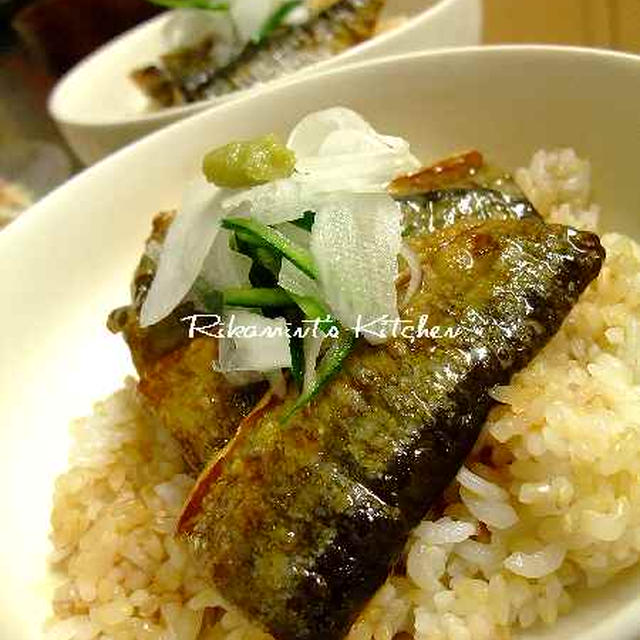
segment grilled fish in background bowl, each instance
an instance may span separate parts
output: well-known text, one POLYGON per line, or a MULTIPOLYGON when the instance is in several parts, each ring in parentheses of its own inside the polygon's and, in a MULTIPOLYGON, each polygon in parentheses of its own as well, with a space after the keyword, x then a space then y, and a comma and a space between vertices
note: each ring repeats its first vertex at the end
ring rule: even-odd
MULTIPOLYGON (((41 624, 50 612, 51 581, 45 573, 52 488, 55 476, 67 467, 69 420, 90 412, 92 403, 120 387, 124 376, 133 373, 130 355, 119 337, 110 335, 103 324, 108 312, 129 298, 128 283, 156 213, 176 207, 185 184, 199 173, 203 155, 213 147, 273 131, 282 136, 306 113, 340 104, 363 113, 379 130, 396 133, 411 141, 413 152, 427 164, 460 149, 477 148, 487 151, 498 166, 522 167, 537 148, 574 145, 591 163, 596 200, 602 205, 602 231, 616 230, 640 240, 636 157, 640 142, 639 89, 640 58, 608 52, 542 47, 501 47, 413 54, 359 65, 322 76, 301 79, 198 116, 152 136, 93 167, 40 202, 0 236, 0 285, 6 310, 0 325, 0 405, 4 420, 0 435, 0 507, 5 519, 1 530, 0 563, 4 579, 0 585, 0 632, 13 640, 34 640, 41 637, 41 624), (612 99, 618 106, 615 120, 609 116, 612 99), (380 84, 389 92, 381 97, 380 84)), ((575 596, 574 610, 549 628, 535 627, 518 636, 530 640, 631 640, 637 636, 639 574, 637 566, 603 586, 575 596)))
MULTIPOLYGON (((174 19, 172 12, 160 16, 130 31, 100 49, 74 68, 59 82, 49 100, 49 112, 79 159, 87 166, 128 143, 167 125, 200 111, 241 96, 243 91, 260 91, 266 82, 286 81, 288 74, 282 75, 283 65, 293 72, 308 73, 336 68, 347 63, 428 48, 479 44, 481 29, 481 0, 441 0, 427 3, 423 0, 389 0, 380 13, 380 20, 390 23, 406 17, 398 26, 360 43, 354 37, 343 39, 331 34, 327 14, 316 27, 321 35, 329 28, 328 42, 337 42, 338 54, 327 57, 326 48, 306 43, 308 34, 301 39, 299 32, 281 35, 277 41, 251 47, 238 61, 233 61, 221 74, 210 77, 204 72, 199 81, 185 83, 177 101, 184 104, 160 108, 140 88, 140 82, 145 86, 163 84, 156 72, 138 73, 139 85, 130 80, 132 72, 155 66, 168 51, 167 28, 174 19), (275 51, 281 63, 275 65, 270 58, 275 51), (305 55, 300 54, 299 46, 303 47, 305 55)), ((381 3, 377 0, 341 0, 340 4, 347 7, 363 6, 361 15, 372 16, 381 3)), ((164 84, 164 93, 176 94, 176 87, 164 84)))

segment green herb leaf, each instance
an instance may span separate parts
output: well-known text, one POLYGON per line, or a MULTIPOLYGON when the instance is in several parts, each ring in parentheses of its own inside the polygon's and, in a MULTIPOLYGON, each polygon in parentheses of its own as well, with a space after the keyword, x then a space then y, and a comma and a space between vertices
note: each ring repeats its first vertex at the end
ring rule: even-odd
POLYGON ((314 382, 308 390, 300 395, 293 406, 280 420, 280 424, 285 424, 291 417, 295 413, 309 403, 321 390, 340 370, 344 362, 355 346, 356 339, 354 333, 341 327, 338 337, 332 339, 329 347, 322 358, 316 370, 316 374, 314 382))
POLYGON ((278 288, 261 288, 244 287, 240 288, 228 289, 222 291, 222 298, 225 306, 254 307, 277 307, 290 306, 295 303, 285 290, 278 288))
POLYGON ((318 299, 310 296, 301 296, 288 292, 289 295, 302 311, 306 319, 311 320, 319 320, 318 328, 326 333, 331 328, 338 325, 335 319, 333 319, 328 310, 318 299))
POLYGON ((307 275, 313 279, 317 279, 319 274, 310 251, 305 248, 295 244, 286 236, 277 230, 250 218, 227 218, 222 221, 222 227, 235 231, 242 231, 250 233, 256 236, 262 240, 277 252, 287 258, 296 266, 307 275))
POLYGON ((287 17, 291 12, 302 4, 302 0, 292 0, 285 3, 276 10, 266 21, 260 30, 252 39, 255 44, 259 44, 266 39, 278 28, 283 24, 287 17))
POLYGON ((307 231, 311 232, 313 226, 315 221, 316 212, 310 211, 305 211, 302 218, 292 221, 292 225, 293 224, 307 231))
POLYGON ((169 8, 194 8, 212 11, 228 11, 230 7, 229 2, 217 2, 213 0, 148 0, 153 4, 169 8))

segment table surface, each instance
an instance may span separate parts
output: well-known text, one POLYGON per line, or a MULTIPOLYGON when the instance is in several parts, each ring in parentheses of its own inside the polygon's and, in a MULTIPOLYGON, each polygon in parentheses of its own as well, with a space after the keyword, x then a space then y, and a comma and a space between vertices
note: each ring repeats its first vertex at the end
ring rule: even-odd
POLYGON ((640 52, 640 0, 484 0, 485 22, 485 43, 523 42, 556 43, 610 48, 635 52, 640 52))

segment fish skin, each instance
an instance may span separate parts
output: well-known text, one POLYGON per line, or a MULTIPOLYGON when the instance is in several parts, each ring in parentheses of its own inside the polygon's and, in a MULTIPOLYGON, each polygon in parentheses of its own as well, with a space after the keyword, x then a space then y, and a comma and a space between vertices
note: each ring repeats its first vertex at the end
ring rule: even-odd
POLYGON ((361 340, 341 371, 307 409, 294 415, 284 427, 278 419, 295 400, 295 393, 282 405, 265 410, 244 422, 221 456, 204 473, 181 518, 178 531, 189 539, 210 577, 223 596, 280 640, 337 640, 345 636, 356 617, 381 584, 400 555, 409 534, 454 477, 475 442, 493 402, 488 391, 524 367, 553 336, 585 287, 597 276, 605 255, 596 235, 530 219, 458 223, 450 228, 410 241, 424 263, 424 284, 402 316, 411 321, 428 312, 431 324, 463 326, 464 330, 456 338, 395 339, 375 347, 361 340))
POLYGON ((446 228, 460 221, 472 218, 481 221, 532 218, 542 219, 524 195, 510 174, 504 172, 491 165, 486 165, 482 154, 475 149, 467 152, 446 158, 432 165, 424 167, 412 174, 397 176, 388 187, 388 192, 400 205, 403 215, 404 236, 429 233, 446 228))
POLYGON ((184 103, 184 97, 178 86, 168 72, 154 65, 148 65, 133 70, 130 74, 130 78, 135 85, 151 100, 153 104, 159 107, 167 108, 184 103))
POLYGON ((268 388, 268 383, 260 382, 241 387, 234 386, 220 373, 211 368, 217 357, 217 340, 206 338, 188 339, 188 327, 180 319, 193 313, 195 309, 191 303, 182 304, 160 323, 141 329, 139 322, 139 312, 155 274, 156 266, 153 256, 163 242, 175 212, 163 212, 154 218, 152 231, 132 282, 132 305, 112 311, 106 324, 113 333, 122 333, 128 346, 139 377, 138 390, 149 410, 179 443, 184 459, 190 469, 198 473, 211 458, 217 455, 235 433, 240 423, 250 412, 268 388))
POLYGON ((370 38, 373 34, 380 14, 387 0, 339 0, 307 24, 287 29, 259 44, 249 44, 238 58, 222 69, 201 69, 189 77, 183 76, 179 88, 187 102, 191 102, 225 95, 263 83, 271 81, 331 57, 370 38))
MULTIPOLYGON (((180 443, 185 461, 192 470, 199 472, 211 458, 215 457, 235 434, 239 424, 250 412, 267 389, 266 383, 253 384, 244 389, 231 386, 224 376, 210 369, 217 353, 215 340, 200 338, 189 341, 186 328, 179 318, 193 314, 195 309, 187 304, 181 306, 159 324, 144 329, 139 326, 139 312, 155 275, 156 265, 154 259, 174 218, 175 212, 162 212, 154 218, 152 231, 132 283, 132 304, 111 313, 108 325, 114 333, 122 332, 128 345, 140 379, 138 388, 151 411, 168 429, 180 443)), ((396 179, 396 197, 404 209, 408 235, 437 230, 461 220, 532 216, 537 215, 508 176, 485 170, 481 153, 472 151, 446 160, 413 175, 396 179), (399 189, 407 181, 412 189, 427 184, 435 188, 424 193, 399 189), (458 205, 458 198, 466 201, 464 206, 458 205)))
POLYGON ((510 193, 496 189, 473 185, 474 186, 437 189, 407 196, 394 196, 395 200, 399 203, 403 212, 405 235, 420 233, 431 232, 451 226, 460 220, 471 218, 479 220, 496 220, 521 219, 531 217, 536 218, 540 217, 530 202, 522 195, 510 193))
POLYGON ((471 180, 485 167, 484 156, 477 150, 471 150, 444 159, 432 165, 425 166, 415 172, 398 176, 388 185, 388 192, 395 197, 404 197, 444 188, 471 180))

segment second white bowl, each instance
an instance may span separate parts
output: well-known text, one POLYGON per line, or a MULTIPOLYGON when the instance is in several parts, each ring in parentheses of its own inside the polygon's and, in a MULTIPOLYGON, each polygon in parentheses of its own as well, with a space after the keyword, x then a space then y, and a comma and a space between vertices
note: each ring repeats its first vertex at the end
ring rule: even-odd
MULTIPOLYGON (((149 112, 146 99, 130 80, 129 75, 134 68, 151 63, 167 50, 162 32, 171 14, 164 13, 121 36, 98 50, 64 76, 52 93, 48 110, 74 152, 85 165, 89 165, 128 143, 178 120, 246 93, 238 92, 230 96, 149 112)), ((353 62, 394 54, 432 48, 479 44, 481 31, 481 13, 480 0, 395 0, 390 3, 385 15, 390 17, 404 15, 411 17, 405 24, 334 57, 305 69, 303 73, 328 70, 353 62)))

